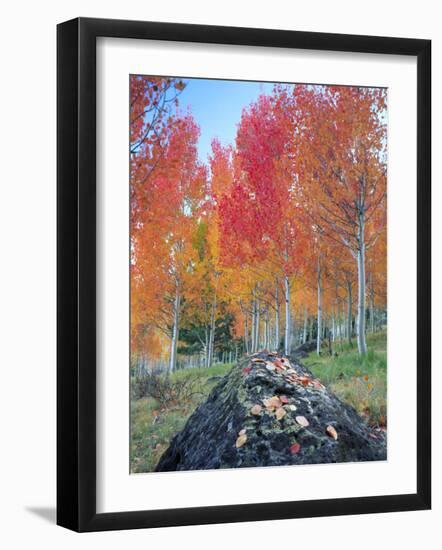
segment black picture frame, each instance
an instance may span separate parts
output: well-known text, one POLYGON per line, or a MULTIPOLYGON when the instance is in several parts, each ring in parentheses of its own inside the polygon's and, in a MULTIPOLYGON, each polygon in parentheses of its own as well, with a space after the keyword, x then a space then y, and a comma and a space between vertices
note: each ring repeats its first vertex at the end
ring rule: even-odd
POLYGON ((58 199, 57 284, 57 524, 79 532, 278 519, 418 510, 430 509, 431 503, 431 342, 431 234, 431 40, 347 35, 182 24, 79 18, 57 25, 57 58, 57 161, 58 199), (417 286, 417 493, 367 497, 234 505, 108 513, 96 512, 96 259, 96 37, 108 37, 220 44, 293 48, 330 51, 405 55, 417 58, 417 286))

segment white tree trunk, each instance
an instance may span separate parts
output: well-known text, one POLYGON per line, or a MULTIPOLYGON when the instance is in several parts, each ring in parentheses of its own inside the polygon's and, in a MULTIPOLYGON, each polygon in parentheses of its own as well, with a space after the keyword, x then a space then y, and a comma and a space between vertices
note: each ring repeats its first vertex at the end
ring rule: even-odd
POLYGON ((307 329, 308 323, 307 308, 305 305, 304 310, 304 322, 302 340, 302 344, 306 343, 307 339, 307 329))
POLYGON ((177 285, 173 308, 173 322, 171 344, 170 348, 169 371, 171 374, 176 369, 177 357, 177 348, 179 336, 179 324, 180 310, 181 298, 179 290, 177 285))
POLYGON ((348 341, 350 346, 352 346, 352 287, 351 282, 347 282, 348 298, 348 308, 347 329, 347 335, 348 341))
POLYGON ((256 303, 254 299, 252 302, 252 308, 251 329, 251 353, 255 353, 255 342, 256 322, 256 303))
POLYGON ((337 305, 337 309, 338 327, 337 327, 339 339, 340 347, 340 348, 342 352, 343 342, 343 324, 341 316, 341 305, 339 300, 338 298, 337 305))
POLYGON ((357 253, 358 279, 358 308, 357 331, 357 337, 358 351, 360 355, 365 355, 367 351, 365 329, 365 288, 366 284, 365 267, 365 223, 364 216, 362 213, 359 218, 359 236, 358 234, 359 245, 357 253))
POLYGON ((279 297, 279 286, 278 281, 276 281, 275 296, 275 342, 274 349, 277 350, 279 349, 280 341, 280 320, 279 297))
POLYGON ((320 355, 321 346, 322 326, 322 298, 321 277, 321 273, 320 262, 318 258, 317 277, 317 325, 318 323, 317 330, 317 355, 320 355))
POLYGON ((285 286, 285 328, 284 351, 285 355, 290 355, 291 326, 290 301, 290 282, 288 276, 285 276, 284 280, 285 286))
POLYGON ((203 348, 204 354, 204 366, 207 367, 209 366, 209 348, 210 328, 208 324, 206 324, 205 329, 205 337, 204 350, 203 348))
POLYGON ((249 338, 248 319, 248 315, 249 314, 245 313, 244 318, 244 335, 245 353, 248 354, 249 354, 249 338))
POLYGON ((272 323, 270 317, 269 309, 268 307, 266 312, 267 320, 267 334, 266 338, 267 342, 266 349, 270 350, 271 346, 272 325, 272 323))
POLYGON ((265 327, 264 328, 265 332, 264 337, 264 348, 268 350, 270 346, 269 342, 270 332, 270 323, 268 306, 267 305, 265 312, 264 323, 265 327))
POLYGON ((214 351, 214 342, 215 338, 216 320, 217 299, 217 295, 215 291, 211 310, 210 329, 209 341, 208 362, 208 367, 212 366, 214 351))

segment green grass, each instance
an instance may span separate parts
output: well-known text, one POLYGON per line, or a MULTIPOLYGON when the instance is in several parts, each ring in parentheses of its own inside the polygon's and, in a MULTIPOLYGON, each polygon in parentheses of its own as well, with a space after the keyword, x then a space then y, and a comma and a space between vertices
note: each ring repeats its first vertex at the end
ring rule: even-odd
POLYGON ((171 376, 172 380, 179 380, 183 378, 193 378, 194 382, 193 389, 193 395, 185 401, 177 402, 166 407, 161 405, 154 399, 149 397, 131 401, 131 473, 152 472, 162 454, 166 450, 175 434, 182 430, 188 418, 199 404, 205 400, 210 391, 220 378, 229 372, 233 365, 227 365, 215 365, 207 369, 190 369, 178 371, 171 376))
POLYGON ((364 356, 358 356, 356 341, 352 347, 345 343, 342 352, 338 343, 334 346, 337 356, 331 357, 324 347, 321 357, 314 352, 302 361, 310 370, 340 398, 354 407, 359 413, 367 418, 369 424, 385 426, 387 417, 386 410, 387 388, 386 331, 367 335, 368 354, 364 356))
MULTIPOLYGON (((331 357, 325 347, 322 352, 319 358, 314 351, 302 361, 316 376, 344 401, 351 405, 373 425, 386 426, 387 369, 386 358, 386 331, 367 336, 368 354, 363 357, 359 356, 355 341, 353 348, 345 343, 341 351, 339 344, 334 345, 337 356, 331 357)), ((191 369, 178 371, 171 376, 172 380, 177 380, 190 378, 194 379, 193 395, 185 401, 178 401, 166 407, 161 405, 154 399, 149 397, 131 401, 131 473, 152 472, 162 454, 166 450, 175 434, 182 430, 188 418, 199 404, 204 401, 215 384, 231 369, 232 365, 215 365, 208 369, 191 369)))

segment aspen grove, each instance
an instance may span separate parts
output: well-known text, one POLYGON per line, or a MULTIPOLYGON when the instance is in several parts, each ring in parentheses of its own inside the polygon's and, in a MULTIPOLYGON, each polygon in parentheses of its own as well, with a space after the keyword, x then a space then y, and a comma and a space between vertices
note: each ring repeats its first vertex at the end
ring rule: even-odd
POLYGON ((130 82, 130 150, 131 364, 137 373, 155 369, 168 372, 191 367, 208 367, 217 362, 232 363, 241 355, 263 350, 280 350, 287 355, 300 344, 316 339, 317 354, 339 353, 340 347, 355 340, 359 355, 367 354, 366 334, 386 326, 386 270, 387 100, 385 89, 314 85, 275 85, 272 92, 245 106, 237 126, 235 144, 224 146, 214 137, 209 158, 198 158, 199 127, 190 110, 184 113, 179 106, 189 84, 178 78, 132 76, 130 82))

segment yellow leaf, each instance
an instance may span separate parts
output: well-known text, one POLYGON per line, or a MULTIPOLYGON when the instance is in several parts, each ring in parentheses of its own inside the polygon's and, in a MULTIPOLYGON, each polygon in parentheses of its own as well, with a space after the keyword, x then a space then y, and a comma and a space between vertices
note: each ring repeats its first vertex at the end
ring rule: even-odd
POLYGON ((237 438, 236 443, 236 448, 240 448, 246 443, 247 439, 247 435, 244 433, 237 438))
POLYGON ((252 415, 259 415, 261 413, 262 407, 258 404, 257 404, 253 406, 252 407, 250 411, 252 415))
POLYGON ((283 405, 282 404, 278 396, 273 396, 268 400, 268 404, 266 406, 269 408, 279 408, 283 405))
POLYGON ((286 411, 281 407, 276 410, 276 415, 277 420, 280 420, 286 415, 286 411))
POLYGON ((297 423, 303 427, 305 427, 309 426, 309 421, 303 416, 296 416, 295 420, 296 420, 297 423))

